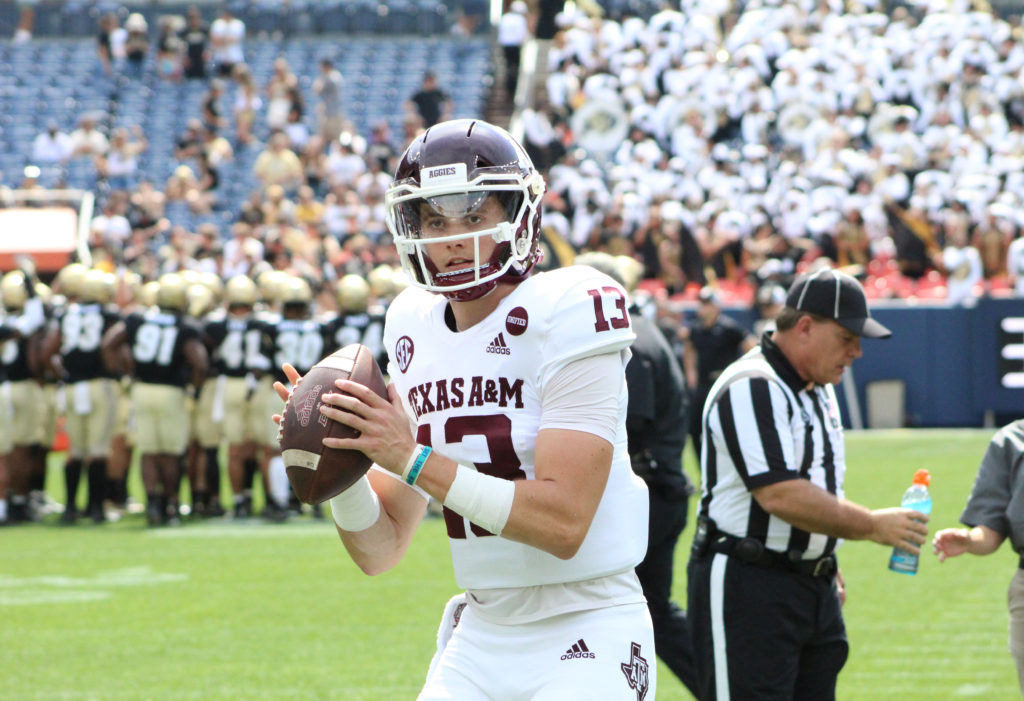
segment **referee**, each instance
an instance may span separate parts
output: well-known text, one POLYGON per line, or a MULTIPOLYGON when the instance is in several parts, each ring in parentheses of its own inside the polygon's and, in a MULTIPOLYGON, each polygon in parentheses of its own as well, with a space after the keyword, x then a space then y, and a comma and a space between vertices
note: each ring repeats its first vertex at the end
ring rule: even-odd
POLYGON ((759 346, 729 366, 713 386, 702 416, 704 447, 701 462, 703 492, 688 573, 688 607, 702 701, 736 699, 828 701, 835 698, 836 678, 849 654, 841 608, 843 593, 835 552, 843 538, 869 540, 918 552, 927 534, 926 515, 900 507, 873 511, 843 498, 844 436, 833 386, 841 379, 844 369, 862 354, 860 337, 888 338, 891 332, 870 317, 863 289, 853 277, 827 268, 798 277, 791 287, 773 333, 764 335, 759 346))

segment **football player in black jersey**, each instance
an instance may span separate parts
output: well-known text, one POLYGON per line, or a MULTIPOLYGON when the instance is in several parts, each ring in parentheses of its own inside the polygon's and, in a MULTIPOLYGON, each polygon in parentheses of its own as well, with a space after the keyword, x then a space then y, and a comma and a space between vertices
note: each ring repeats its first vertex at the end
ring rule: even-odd
POLYGON ((355 343, 360 343, 368 347, 377 359, 382 371, 386 372, 387 354, 383 344, 384 308, 371 302, 371 286, 362 276, 355 274, 346 274, 337 283, 337 298, 338 312, 336 316, 325 321, 324 325, 327 347, 329 351, 355 343))
MULTIPOLYGON (((288 383, 281 366, 286 363, 303 368, 300 372, 305 373, 324 357, 325 347, 323 325, 312 317, 312 290, 304 278, 290 277, 282 283, 277 291, 281 311, 280 317, 267 324, 265 331, 272 348, 271 366, 273 370, 273 380, 288 383)), ((267 492, 266 517, 278 521, 286 515, 289 489, 278 441, 278 426, 272 420, 273 414, 281 414, 283 403, 268 383, 269 392, 263 392, 265 425, 261 443, 263 449, 261 467, 267 492)))
POLYGON ((0 344, 0 432, 0 453, 3 457, 0 472, 0 521, 18 522, 30 520, 32 516, 29 508, 28 497, 33 466, 33 447, 37 445, 42 435, 43 392, 38 382, 39 370, 37 346, 44 320, 42 306, 34 291, 34 275, 27 276, 20 270, 8 272, 0 281, 0 294, 6 316, 3 340, 0 344), (9 508, 6 500, 8 487, 11 493, 9 508))
POLYGON ((247 518, 251 509, 251 495, 245 487, 245 464, 247 460, 255 460, 256 426, 262 427, 261 419, 253 409, 251 399, 256 387, 255 373, 265 374, 269 369, 269 358, 263 354, 263 325, 254 318, 254 310, 261 297, 255 281, 244 275, 237 275, 228 280, 225 287, 226 313, 211 316, 205 323, 204 334, 211 361, 211 374, 218 375, 219 398, 214 401, 222 416, 223 437, 228 445, 228 460, 227 471, 233 495, 233 514, 235 518, 247 518))
POLYGON ((175 272, 161 276, 156 294, 156 306, 130 315, 110 329, 104 336, 102 346, 104 360, 110 369, 125 369, 126 352, 130 353, 129 364, 134 381, 131 392, 131 400, 136 423, 135 442, 141 458, 142 478, 147 498, 147 521, 151 526, 180 523, 178 491, 188 438, 188 418, 185 410, 186 386, 201 387, 207 370, 208 359, 199 327, 185 315, 188 301, 186 281, 175 272))
POLYGON ((47 333, 43 348, 44 363, 53 369, 65 386, 66 428, 70 444, 65 468, 66 506, 61 521, 73 524, 78 515, 77 496, 81 473, 84 466, 88 485, 87 515, 97 524, 105 521, 103 504, 108 473, 108 461, 116 409, 117 389, 115 377, 103 365, 100 345, 104 334, 121 319, 120 312, 112 304, 116 282, 113 274, 99 270, 89 270, 82 279, 78 298, 58 311, 47 333))
POLYGON ((53 317, 55 310, 52 290, 46 285, 37 281, 33 287, 43 313, 43 332, 37 336, 40 356, 42 390, 44 399, 41 416, 41 433, 39 442, 31 447, 31 467, 29 500, 30 510, 35 519, 53 513, 62 513, 64 504, 59 504, 46 492, 47 458, 57 439, 60 414, 57 400, 58 392, 58 377, 51 367, 44 363, 41 356, 46 326, 53 317))
MULTIPOLYGON (((139 506, 128 498, 127 478, 132 459, 133 444, 129 429, 131 410, 130 395, 131 377, 123 374, 116 384, 117 391, 113 433, 108 461, 108 476, 107 494, 113 512, 119 516, 139 506)), ((143 304, 142 298, 143 282, 141 276, 131 271, 122 271, 116 298, 122 317, 140 308, 144 308, 152 304, 143 304)), ((152 285, 155 300, 155 288, 160 284, 153 280, 152 285)))
MULTIPOLYGON (((192 513, 202 517, 224 515, 219 499, 220 491, 219 447, 223 437, 223 401, 222 382, 209 346, 210 368, 205 380, 190 408, 190 438, 186 460, 186 472, 191 487, 192 513)), ((223 310, 218 307, 220 301, 218 289, 224 287, 218 277, 211 278, 200 274, 197 282, 188 286, 188 313, 202 328, 209 319, 223 317, 223 310)))

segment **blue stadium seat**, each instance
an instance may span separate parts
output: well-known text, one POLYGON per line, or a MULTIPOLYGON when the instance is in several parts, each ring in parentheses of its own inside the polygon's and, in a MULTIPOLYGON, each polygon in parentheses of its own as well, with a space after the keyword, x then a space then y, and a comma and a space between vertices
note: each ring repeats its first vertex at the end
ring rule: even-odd
MULTIPOLYGON (((7 178, 20 172, 31 151, 31 142, 50 119, 55 119, 66 132, 76 127, 83 111, 96 111, 106 116, 105 128, 142 124, 150 147, 140 159, 139 174, 161 188, 178 162, 173 155, 174 146, 188 119, 197 116, 206 84, 198 80, 166 85, 148 73, 140 80, 120 80, 98 74, 92 30, 85 39, 41 39, 26 46, 0 43, 0 167, 7 178)), ((251 38, 246 40, 246 51, 260 89, 266 84, 275 57, 284 56, 299 77, 311 129, 317 100, 311 89, 321 56, 331 56, 345 78, 344 105, 356 129, 366 135, 371 125, 385 119, 396 135, 402 132, 402 104, 419 86, 424 69, 441 68, 444 87, 452 93, 460 112, 480 113, 486 94, 481 86, 490 69, 490 51, 486 39, 468 41, 412 37, 397 43, 373 36, 382 25, 377 0, 357 0, 353 2, 329 2, 317 8, 318 22, 328 22, 328 13, 357 5, 364 16, 365 35, 349 36, 342 41, 333 36, 305 36, 299 41, 251 38)), ((237 150, 236 161, 221 168, 221 197, 227 216, 233 216, 237 206, 257 185, 251 168, 263 145, 237 150)), ((407 11, 421 13, 430 0, 400 0, 382 20, 390 35, 409 25, 407 11)), ((95 187, 97 174, 90 159, 78 159, 67 167, 66 180, 72 187, 95 187)), ((221 106, 229 120, 236 87, 230 80, 221 106)), ((268 136, 263 112, 259 114, 254 131, 261 140, 268 136)), ((233 140, 231 126, 222 135, 233 140)), ((298 0, 302 7, 310 9, 307 0, 298 0)))
POLYGON ((417 4, 417 24, 418 32, 422 34, 441 34, 447 31, 448 24, 447 13, 447 7, 439 0, 420 0, 417 4))
POLYGON ((379 29, 383 34, 394 35, 414 34, 417 30, 417 15, 415 5, 409 0, 391 0, 383 6, 386 10, 385 14, 381 15, 382 25, 379 29))
POLYGON ((351 2, 347 3, 345 8, 346 12, 349 16, 349 23, 350 31, 359 34, 370 34, 377 31, 378 23, 378 11, 379 3, 375 0, 354 0, 351 2))
POLYGON ((346 9, 347 3, 340 0, 327 0, 323 2, 315 3, 312 8, 314 29, 323 34, 347 33, 351 32, 350 16, 346 9))

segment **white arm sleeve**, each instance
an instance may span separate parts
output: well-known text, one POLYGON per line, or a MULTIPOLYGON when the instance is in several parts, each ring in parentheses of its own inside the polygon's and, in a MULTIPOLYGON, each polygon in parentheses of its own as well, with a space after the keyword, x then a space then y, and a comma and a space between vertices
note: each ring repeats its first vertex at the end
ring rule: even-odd
POLYGON ((625 380, 624 369, 629 357, 629 351, 625 350, 585 357, 570 362, 556 372, 542 390, 542 414, 539 429, 555 428, 582 431, 596 435, 614 444, 618 425, 625 398, 625 380))

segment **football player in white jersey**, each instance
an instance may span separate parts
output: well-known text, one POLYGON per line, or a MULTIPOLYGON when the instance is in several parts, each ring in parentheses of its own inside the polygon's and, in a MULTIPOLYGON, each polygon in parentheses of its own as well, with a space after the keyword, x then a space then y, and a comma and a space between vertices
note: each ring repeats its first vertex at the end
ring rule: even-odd
MULTIPOLYGON (((362 432, 357 439, 324 439, 327 447, 360 449, 376 463, 364 479, 330 501, 341 539, 355 563, 371 576, 389 570, 402 558, 425 511, 428 495, 443 503, 456 578, 468 604, 442 622, 438 650, 418 699, 559 699, 643 700, 656 697, 653 629, 634 567, 645 554, 648 513, 646 487, 630 468, 625 430, 626 390, 624 371, 633 337, 624 290, 610 278, 583 265, 530 275, 539 255, 540 205, 545 183, 520 146, 506 131, 481 121, 455 120, 430 127, 407 148, 386 198, 388 224, 412 283, 388 308, 384 340, 389 355, 390 403, 353 382, 338 381, 339 394, 326 395, 321 412, 362 432)), ((289 366, 292 385, 300 378, 289 366)))

